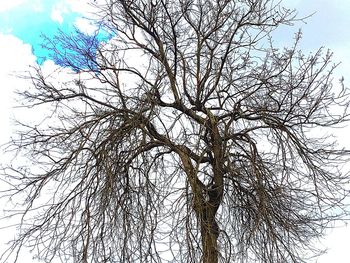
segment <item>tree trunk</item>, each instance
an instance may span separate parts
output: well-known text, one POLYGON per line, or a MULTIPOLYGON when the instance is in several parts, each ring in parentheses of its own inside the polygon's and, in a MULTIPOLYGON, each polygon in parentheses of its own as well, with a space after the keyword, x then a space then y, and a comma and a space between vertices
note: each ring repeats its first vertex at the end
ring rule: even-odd
MULTIPOLYGON (((221 203, 223 192, 221 167, 214 172, 217 183, 205 186, 198 178, 196 172, 191 163, 190 157, 186 155, 183 151, 178 151, 189 180, 193 193, 193 208, 196 214, 201 229, 202 249, 203 253, 201 263, 218 263, 219 261, 218 241, 219 233, 219 228, 215 218, 216 218, 216 213, 221 203)), ((216 162, 217 167, 220 162, 216 162)))
POLYGON ((216 212, 218 207, 218 203, 213 203, 211 199, 209 202, 205 202, 201 211, 200 219, 201 227, 202 246, 203 250, 203 258, 202 263, 218 263, 218 255, 219 257, 218 246, 219 228, 217 223, 215 219, 216 212))
POLYGON ((212 222, 203 222, 202 220, 201 233, 202 237, 203 259, 203 263, 218 263, 218 255, 219 257, 218 248, 218 243, 217 245, 218 237, 218 226, 215 220, 212 222))

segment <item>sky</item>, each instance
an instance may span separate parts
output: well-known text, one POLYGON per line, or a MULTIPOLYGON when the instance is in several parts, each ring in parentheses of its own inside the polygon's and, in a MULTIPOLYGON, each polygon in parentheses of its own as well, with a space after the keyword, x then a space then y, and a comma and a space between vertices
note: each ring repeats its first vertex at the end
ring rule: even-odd
MULTIPOLYGON (((0 97, 0 122, 2 127, 0 131, 0 144, 6 142, 11 135, 11 120, 14 102, 14 91, 29 84, 15 76, 27 70, 29 65, 39 62, 44 67, 51 68, 55 65, 49 58, 48 52, 41 48, 43 32, 51 39, 56 33, 58 29, 72 33, 75 27, 87 33, 92 33, 96 29, 85 17, 91 15, 92 9, 82 0, 0 0, 0 86, 1 90, 0 97)), ((334 62, 341 62, 335 74, 335 79, 339 79, 344 75, 346 87, 350 87, 350 77, 349 73, 350 67, 350 0, 283 0, 284 5, 298 10, 299 17, 305 17, 314 14, 303 22, 298 22, 292 27, 281 27, 275 34, 275 41, 278 45, 291 44, 294 33, 302 27, 303 37, 301 47, 306 53, 317 50, 321 45, 334 51, 334 62)), ((326 263, 331 262, 344 263, 349 262, 350 254, 348 247, 350 239, 350 227, 341 226, 334 229, 322 242, 323 246, 329 249, 328 253, 318 259, 317 263, 326 263)), ((350 143, 346 136, 350 132, 350 128, 344 128, 338 136, 344 145, 350 148, 350 143)), ((27 257, 23 262, 30 262, 27 257)), ((5 237, 0 237, 2 243, 5 237)), ((14 233, 8 233, 7 237, 14 233)), ((0 154, 0 162, 2 157, 0 154)))

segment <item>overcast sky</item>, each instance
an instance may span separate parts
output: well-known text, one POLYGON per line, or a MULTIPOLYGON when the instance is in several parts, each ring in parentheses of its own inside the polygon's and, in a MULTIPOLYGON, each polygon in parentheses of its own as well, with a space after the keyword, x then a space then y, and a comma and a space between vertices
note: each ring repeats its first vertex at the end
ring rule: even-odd
MULTIPOLYGON (((13 91, 17 88, 24 87, 28 84, 13 75, 14 72, 21 72, 27 69, 28 65, 35 63, 40 58, 44 60, 48 53, 40 47, 41 42, 40 35, 44 33, 51 38, 59 28, 67 32, 72 30, 74 26, 89 33, 93 28, 83 17, 91 11, 88 6, 84 4, 84 0, 0 0, 0 81, 1 85, 0 102, 0 122, 2 127, 0 131, 0 143, 5 142, 11 134, 10 123, 13 101, 13 91)), ((348 73, 350 69, 350 0, 284 0, 286 6, 297 9, 300 17, 314 14, 303 23, 297 23, 291 28, 284 27, 277 31, 275 42, 280 45, 292 43, 293 34, 301 27, 304 35, 301 47, 307 53, 322 46, 329 48, 334 52, 334 62, 342 62, 335 74, 335 79, 345 76, 345 85, 350 87, 350 77, 348 73)), ((317 262, 322 263, 336 262, 341 263, 349 262, 350 252, 348 246, 350 239, 350 229, 345 227, 335 229, 322 243, 329 248, 329 253, 321 257, 317 262)), ((345 135, 350 133, 350 128, 344 128, 341 139, 345 146, 350 147, 350 144, 345 135)), ((52 66, 52 62, 47 62, 43 65, 47 67, 52 66)), ((27 257, 23 262, 30 262, 27 257)), ((6 238, 13 234, 9 233, 6 238)))

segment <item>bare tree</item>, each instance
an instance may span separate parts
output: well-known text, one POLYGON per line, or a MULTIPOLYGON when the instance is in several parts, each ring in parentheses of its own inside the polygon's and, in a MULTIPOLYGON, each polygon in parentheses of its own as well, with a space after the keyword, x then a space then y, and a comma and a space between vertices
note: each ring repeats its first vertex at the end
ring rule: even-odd
POLYGON ((26 166, 11 166, 4 169, 12 188, 7 193, 15 201, 24 196, 24 206, 19 234, 2 258, 5 262, 9 255, 18 254, 23 246, 35 248, 39 257, 49 262, 56 257, 77 262, 304 262, 309 254, 318 252, 312 243, 322 236, 329 223, 344 216, 346 206, 345 199, 349 192, 344 188, 350 178, 348 173, 341 174, 341 166, 348 158, 348 151, 338 148, 331 137, 320 136, 322 129, 337 127, 348 119, 349 96, 342 84, 333 87, 331 53, 321 49, 310 55, 305 55, 297 49, 301 34, 297 32, 293 45, 279 50, 272 45, 271 34, 279 25, 289 25, 296 21, 295 12, 282 7, 280 3, 269 0, 106 0, 104 4, 96 5, 99 27, 114 36, 109 42, 98 42, 98 31, 94 36, 78 32, 73 35, 61 34, 46 44, 54 53, 55 62, 63 67, 61 73, 70 69, 69 78, 60 79, 60 71, 47 76, 39 66, 30 77, 33 86, 21 93, 27 107, 51 109, 44 121, 30 125, 21 123, 19 134, 8 145, 9 149, 25 155, 28 161, 26 166))

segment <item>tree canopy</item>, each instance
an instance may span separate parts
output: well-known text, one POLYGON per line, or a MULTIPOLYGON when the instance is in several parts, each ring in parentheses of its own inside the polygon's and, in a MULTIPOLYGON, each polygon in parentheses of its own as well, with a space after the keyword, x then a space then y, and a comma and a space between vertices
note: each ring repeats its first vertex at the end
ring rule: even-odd
POLYGON ((11 187, 5 194, 23 206, 19 233, 0 260, 5 261, 26 246, 36 249, 38 257, 48 262, 60 257, 64 262, 201 262, 206 263, 229 262, 305 262, 310 254, 317 253, 313 242, 321 237, 330 223, 344 216, 350 176, 339 168, 349 159, 349 152, 338 146, 331 136, 323 135, 321 130, 337 127, 348 120, 349 94, 341 82, 336 86, 332 74, 336 66, 332 62, 332 52, 321 49, 307 56, 297 48, 302 36, 299 31, 289 47, 276 48, 271 35, 280 25, 290 25, 297 20, 295 11, 284 8, 280 2, 269 0, 106 0, 96 5, 95 24, 111 36, 103 42, 97 41, 99 31, 94 35, 61 33, 54 39, 46 39, 46 47, 53 52, 53 59, 59 67, 49 74, 40 66, 34 68, 28 78, 32 85, 20 93, 25 107, 45 111, 45 117, 38 123, 21 123, 17 135, 6 147, 27 160, 23 165, 14 163, 2 169, 11 187))

